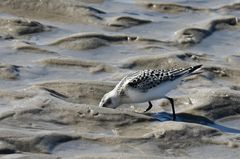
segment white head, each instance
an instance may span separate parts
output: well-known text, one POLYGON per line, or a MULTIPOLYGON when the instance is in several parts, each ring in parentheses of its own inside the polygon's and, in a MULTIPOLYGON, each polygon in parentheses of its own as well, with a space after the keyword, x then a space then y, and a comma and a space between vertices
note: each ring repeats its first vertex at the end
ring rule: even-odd
POLYGON ((109 92, 104 95, 99 104, 99 107, 103 107, 112 108, 114 109, 120 105, 120 100, 118 95, 116 91, 114 90, 113 90, 109 92))

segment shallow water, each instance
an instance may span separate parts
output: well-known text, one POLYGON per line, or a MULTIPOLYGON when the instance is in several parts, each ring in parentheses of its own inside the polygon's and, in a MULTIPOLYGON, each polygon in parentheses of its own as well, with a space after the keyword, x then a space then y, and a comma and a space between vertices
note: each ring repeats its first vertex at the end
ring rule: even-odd
POLYGON ((68 1, 60 0, 34 0, 25 2, 16 0, 0 0, 0 149, 0 156, 7 158, 70 158, 133 158, 176 158, 238 158, 239 154, 240 115, 240 71, 239 66, 240 60, 239 41, 240 35, 239 14, 239 0, 188 1, 184 0, 93 0, 72 0, 68 1), (148 113, 142 113, 147 107, 146 103, 127 105, 123 105, 116 110, 98 108, 97 106, 102 96, 113 88, 116 83, 125 75, 136 70, 181 67, 203 64, 202 73, 187 78, 174 90, 168 94, 174 98, 177 114, 177 120, 173 123, 170 104, 165 100, 159 100, 153 101, 154 108, 148 113))
POLYGON ((228 117, 224 119, 224 118, 219 121, 218 122, 225 126, 232 127, 230 128, 240 129, 239 120, 240 122, 240 117, 238 116, 234 116, 232 117, 228 117))

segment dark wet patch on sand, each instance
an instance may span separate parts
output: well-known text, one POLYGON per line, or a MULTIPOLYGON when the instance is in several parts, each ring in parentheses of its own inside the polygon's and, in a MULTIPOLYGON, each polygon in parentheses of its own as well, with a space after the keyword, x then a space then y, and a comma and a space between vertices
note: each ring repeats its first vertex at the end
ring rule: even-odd
POLYGON ((240 82, 238 76, 239 78, 240 73, 239 69, 237 69, 230 67, 213 66, 206 66, 205 69, 206 71, 205 76, 206 78, 211 80, 216 79, 223 79, 227 81, 231 81, 234 84, 239 84, 240 82))
POLYGON ((210 6, 207 8, 198 7, 197 5, 192 6, 190 5, 185 5, 178 3, 180 4, 174 3, 148 3, 144 5, 146 8, 162 13, 172 14, 185 13, 202 12, 207 14, 211 12, 217 12, 225 10, 231 11, 238 10, 240 5, 240 3, 234 3, 229 5, 225 5, 218 7, 213 7, 211 8, 210 6))
POLYGON ((36 21, 27 20, 19 19, 0 19, 0 36, 7 38, 8 36, 8 39, 12 37, 13 38, 17 36, 27 35, 29 34, 38 33, 46 31, 49 31, 51 27, 45 26, 42 24, 36 21))
POLYGON ((204 28, 187 28, 181 31, 178 31, 176 35, 177 42, 183 45, 187 45, 196 44, 200 42, 205 38, 209 36, 216 31, 222 29, 228 28, 231 26, 238 25, 238 18, 236 17, 231 17, 227 18, 223 18, 210 21, 204 28))
POLYGON ((123 17, 119 17, 112 19, 114 20, 110 20, 108 23, 108 26, 121 29, 122 28, 126 28, 134 26, 146 24, 151 23, 151 21, 149 20, 134 18, 135 17, 121 16, 123 17))
POLYGON ((151 9, 155 11, 161 12, 162 13, 175 14, 183 12, 204 12, 208 11, 208 9, 202 8, 198 8, 190 6, 186 6, 173 3, 169 3, 155 4, 150 3, 145 5, 147 9, 148 8, 151 9))
POLYGON ((0 67, 0 79, 11 79, 13 80, 18 79, 19 75, 19 67, 14 65, 3 65, 1 66, 0 67))

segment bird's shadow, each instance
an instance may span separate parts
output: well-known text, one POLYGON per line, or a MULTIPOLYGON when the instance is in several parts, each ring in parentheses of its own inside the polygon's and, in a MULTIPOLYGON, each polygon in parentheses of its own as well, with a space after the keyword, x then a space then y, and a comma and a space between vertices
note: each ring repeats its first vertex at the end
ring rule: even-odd
MULTIPOLYGON (((180 114, 176 114, 176 120, 174 121, 181 122, 194 123, 203 125, 211 127, 219 130, 223 132, 229 133, 233 133, 240 134, 240 130, 233 128, 227 127, 219 124, 205 117, 201 116, 194 115, 185 113, 178 113, 180 114)), ((157 112, 159 113, 154 113, 150 115, 156 120, 161 122, 168 121, 172 121, 172 114, 165 112, 157 112)))

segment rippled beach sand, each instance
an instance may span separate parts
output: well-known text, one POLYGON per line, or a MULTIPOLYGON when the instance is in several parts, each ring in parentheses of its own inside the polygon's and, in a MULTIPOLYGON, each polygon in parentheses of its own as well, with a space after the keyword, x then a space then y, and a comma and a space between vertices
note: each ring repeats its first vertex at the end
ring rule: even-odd
POLYGON ((160 158, 212 158, 237 159, 240 155, 240 52, 240 1, 236 0, 189 1, 179 0, 67 0, 0 0, 0 158, 9 159, 84 159, 103 159, 127 158, 131 159, 160 158), (101 98, 106 92, 110 91, 123 76, 136 70, 179 67, 184 67, 203 63, 202 73, 188 77, 174 90, 168 93, 176 102, 177 121, 171 121, 171 107, 167 100, 163 99, 153 101, 154 108, 148 113, 141 113, 147 108, 147 103, 124 105, 115 110, 106 108, 99 108, 98 104, 101 98))

